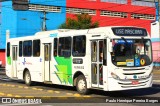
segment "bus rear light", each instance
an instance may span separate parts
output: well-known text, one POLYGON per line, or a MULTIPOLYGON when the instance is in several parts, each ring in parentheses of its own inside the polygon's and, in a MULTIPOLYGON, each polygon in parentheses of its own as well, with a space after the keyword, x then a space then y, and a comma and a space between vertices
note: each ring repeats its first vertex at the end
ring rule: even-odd
POLYGON ((121 78, 119 76, 112 72, 111 71, 111 76, 115 79, 119 80, 121 78))

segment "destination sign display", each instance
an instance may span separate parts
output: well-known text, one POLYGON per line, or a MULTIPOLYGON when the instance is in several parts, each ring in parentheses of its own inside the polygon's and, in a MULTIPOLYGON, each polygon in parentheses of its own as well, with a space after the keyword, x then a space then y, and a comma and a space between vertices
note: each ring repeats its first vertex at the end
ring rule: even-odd
POLYGON ((113 28, 112 29, 113 33, 118 36, 147 36, 147 32, 146 29, 141 28, 129 27, 115 27, 113 28))

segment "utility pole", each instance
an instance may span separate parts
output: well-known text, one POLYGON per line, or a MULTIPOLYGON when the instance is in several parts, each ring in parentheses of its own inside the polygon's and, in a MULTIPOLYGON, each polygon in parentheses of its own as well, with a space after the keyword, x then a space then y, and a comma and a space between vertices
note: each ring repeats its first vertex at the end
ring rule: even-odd
POLYGON ((47 29, 46 24, 46 20, 48 20, 46 17, 46 11, 43 11, 43 15, 45 16, 40 18, 43 19, 42 24, 42 31, 46 31, 47 29))

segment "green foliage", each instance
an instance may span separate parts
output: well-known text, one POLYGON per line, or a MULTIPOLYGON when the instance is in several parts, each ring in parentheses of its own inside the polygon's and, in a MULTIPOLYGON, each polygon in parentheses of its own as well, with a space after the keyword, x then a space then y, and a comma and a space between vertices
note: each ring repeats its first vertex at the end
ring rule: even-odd
POLYGON ((92 19, 91 16, 90 16, 87 14, 78 14, 77 16, 76 14, 76 19, 67 18, 67 19, 66 23, 61 24, 59 28, 62 29, 84 29, 95 28, 99 26, 99 23, 97 22, 92 23, 92 19))

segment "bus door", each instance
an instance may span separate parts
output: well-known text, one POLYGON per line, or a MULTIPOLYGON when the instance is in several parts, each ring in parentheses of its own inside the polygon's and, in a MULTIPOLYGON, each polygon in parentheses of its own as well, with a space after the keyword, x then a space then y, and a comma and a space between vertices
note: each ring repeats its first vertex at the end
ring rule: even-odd
POLYGON ((50 69, 51 55, 51 43, 45 43, 44 46, 44 81, 50 81, 50 69))
POLYGON ((13 77, 17 77, 17 55, 18 57, 17 50, 17 46, 15 45, 16 46, 12 46, 12 61, 13 59, 12 63, 12 67, 13 71, 12 69, 13 74, 12 72, 13 77))
POLYGON ((101 88, 103 84, 103 40, 93 40, 95 41, 91 41, 91 74, 92 78, 91 76, 92 83, 92 87, 96 87, 101 88))

